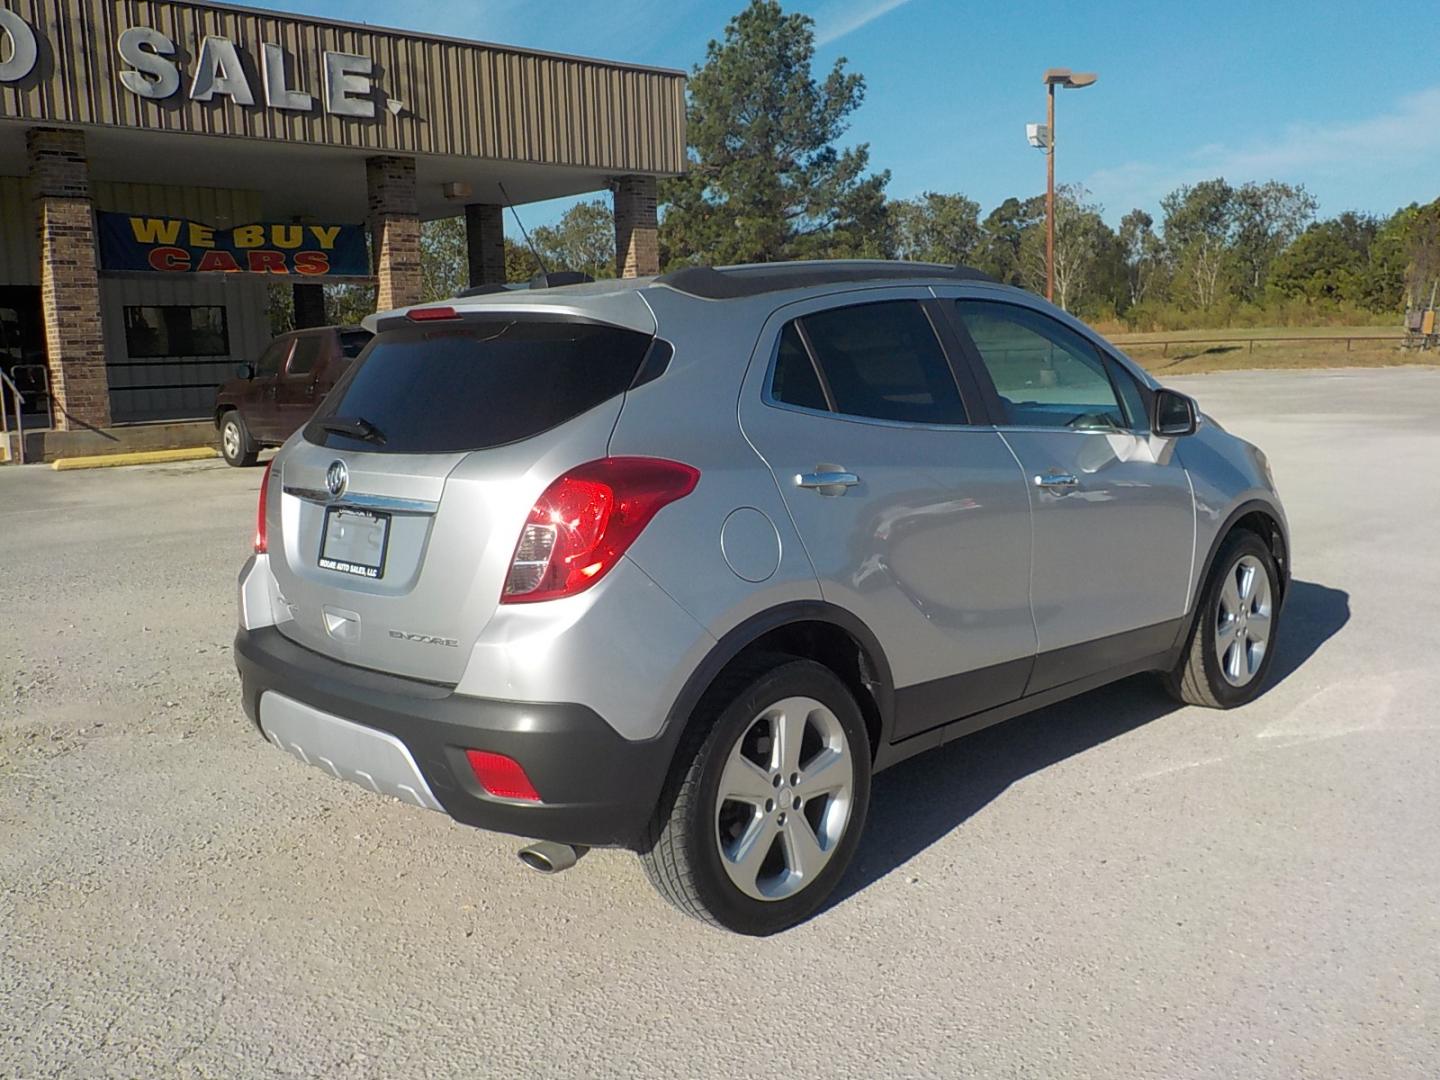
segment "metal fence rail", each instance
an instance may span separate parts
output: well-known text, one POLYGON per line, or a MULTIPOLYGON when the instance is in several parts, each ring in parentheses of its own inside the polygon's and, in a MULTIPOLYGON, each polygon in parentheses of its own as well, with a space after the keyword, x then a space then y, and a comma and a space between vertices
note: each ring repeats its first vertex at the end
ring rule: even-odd
POLYGON ((8 418, 5 408, 6 387, 12 397, 18 444, 18 459, 20 464, 25 464, 24 430, 21 407, 25 400, 23 395, 7 373, 0 369, 0 437, 5 443, 7 461, 10 455, 10 444, 8 418))
POLYGON ((1346 352, 1351 352, 1355 342, 1378 344, 1404 344, 1408 340, 1406 335, 1381 335, 1251 337, 1177 338, 1138 341, 1115 338, 1115 344, 1124 349, 1134 349, 1160 347, 1162 356, 1167 356, 1171 346, 1214 346, 1218 345, 1245 346, 1247 353, 1253 353, 1256 344, 1307 343, 1311 344, 1345 342, 1346 352))

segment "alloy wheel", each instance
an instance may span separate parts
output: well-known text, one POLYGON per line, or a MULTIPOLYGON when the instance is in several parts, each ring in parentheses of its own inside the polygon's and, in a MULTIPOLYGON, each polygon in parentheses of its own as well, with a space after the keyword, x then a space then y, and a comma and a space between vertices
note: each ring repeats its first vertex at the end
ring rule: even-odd
POLYGON ((241 437, 238 424, 231 418, 225 422, 222 429, 222 443, 225 456, 229 459, 238 459, 241 454, 241 437))
POLYGON ((843 727, 833 711, 813 697, 786 698, 760 711, 732 747, 720 778, 713 815, 721 862, 732 883, 745 895, 763 901, 781 900, 794 895, 812 883, 831 859, 849 824, 855 784, 853 755, 843 727))
POLYGON ((1264 566, 1255 555, 1244 555, 1231 567, 1220 590, 1215 624, 1214 643, 1221 673, 1230 685, 1240 687, 1250 683, 1262 666, 1271 634, 1273 612, 1271 582, 1264 566))

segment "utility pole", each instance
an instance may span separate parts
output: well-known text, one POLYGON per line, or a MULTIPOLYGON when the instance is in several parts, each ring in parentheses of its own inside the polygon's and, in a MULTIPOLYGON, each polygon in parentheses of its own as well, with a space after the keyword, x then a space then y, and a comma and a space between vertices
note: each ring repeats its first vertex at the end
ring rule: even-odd
POLYGON ((1054 285, 1054 250, 1055 228, 1054 196, 1055 176, 1055 83, 1049 80, 1047 75, 1047 118, 1048 144, 1046 152, 1047 162, 1046 223, 1046 301, 1053 303, 1054 285))
POLYGON ((1036 130, 1038 125, 1029 125, 1028 132, 1031 144, 1046 151, 1047 161, 1046 222, 1046 300, 1053 303, 1055 260, 1054 252, 1055 238, 1055 91, 1057 86, 1076 89, 1092 85, 1098 77, 1095 73, 1076 73, 1067 68, 1046 69, 1043 80, 1047 88, 1047 123, 1042 133, 1036 130))

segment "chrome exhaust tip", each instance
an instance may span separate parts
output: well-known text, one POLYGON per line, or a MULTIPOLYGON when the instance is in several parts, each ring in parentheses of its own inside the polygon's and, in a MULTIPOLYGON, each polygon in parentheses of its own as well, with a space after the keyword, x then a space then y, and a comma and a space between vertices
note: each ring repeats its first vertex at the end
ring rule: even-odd
POLYGON ((528 867, 542 874, 551 875, 559 873, 574 866, 584 849, 578 849, 574 846, 550 841, 540 841, 521 849, 518 853, 519 859, 528 867))

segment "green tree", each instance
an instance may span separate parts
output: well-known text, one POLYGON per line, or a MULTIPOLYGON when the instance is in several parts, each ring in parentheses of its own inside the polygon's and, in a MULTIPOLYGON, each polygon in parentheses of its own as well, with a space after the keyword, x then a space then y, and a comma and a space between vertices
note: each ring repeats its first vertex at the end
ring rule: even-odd
POLYGON ((1126 306, 1133 306, 1154 298, 1165 284, 1165 258, 1164 245, 1153 229, 1154 219, 1149 213, 1137 208, 1126 214, 1121 220, 1117 241, 1124 272, 1126 306))
MULTIPOLYGON (((376 287, 372 285, 341 283, 323 285, 326 323, 334 325, 357 325, 376 310, 376 287)), ((284 280, 270 283, 268 294, 268 310, 271 334, 276 335, 294 330, 294 307, 293 280, 284 280)))
POLYGON ((988 214, 981 227, 981 237, 976 259, 977 267, 1007 284, 1024 288, 1025 278, 1022 262, 1022 248, 1025 235, 1033 228, 1044 228, 1045 202, 1043 195, 1024 200, 1010 197, 988 214))
POLYGON ((328 322, 338 325, 358 325, 367 316, 376 311, 377 289, 375 285, 351 284, 340 284, 327 287, 326 304, 328 322))
POLYGON ((870 174, 868 145, 839 149, 835 146, 864 97, 864 78, 848 72, 841 58, 820 82, 813 76, 814 20, 803 14, 785 14, 777 0, 753 0, 727 24, 722 40, 709 42, 705 63, 696 68, 690 81, 687 115, 690 167, 684 176, 662 183, 661 257, 665 264, 759 262, 791 258, 885 253, 887 224, 884 190, 889 172, 870 174))
POLYGON ((1164 197, 1161 202, 1164 218, 1164 241, 1176 274, 1176 286, 1181 298, 1203 310, 1210 310, 1226 290, 1235 265, 1231 248, 1237 213, 1235 191, 1222 177, 1183 186, 1164 197))
MULTIPOLYGON (((1104 283, 1104 256, 1110 254, 1115 236, 1102 219, 1102 207, 1089 200, 1090 193, 1081 185, 1062 185, 1055 192, 1054 302, 1064 310, 1075 311, 1101 298, 1104 283)), ((1022 233, 1021 261, 1025 286, 1042 295, 1047 284, 1046 229, 1043 218, 1022 233)))
POLYGON ((1291 185, 1272 180, 1261 184, 1248 182, 1233 190, 1233 249, 1237 263, 1244 271, 1239 291, 1246 300, 1256 300, 1262 297, 1267 274, 1276 257, 1313 221, 1317 205, 1315 198, 1301 185, 1291 185))
POLYGON ((522 242, 514 240, 507 236, 504 241, 506 281, 513 284, 527 282, 541 271, 540 265, 531 249, 522 242))
POLYGON ((981 241, 978 203, 962 195, 926 192, 916 198, 891 202, 888 209, 895 257, 905 260, 963 265, 972 261, 981 241))
POLYGON ((423 222, 421 226, 420 253, 422 302, 430 302, 453 297, 469 285, 468 250, 464 216, 456 216, 423 222))
POLYGON ((584 272, 597 279, 614 277, 616 256, 614 217, 610 206, 605 199, 595 199, 575 204, 566 211, 555 226, 539 226, 532 231, 531 237, 550 270, 568 269, 584 272))
POLYGON ((1380 221, 1369 215, 1346 212, 1333 219, 1313 223, 1274 259, 1270 272, 1270 289, 1278 295, 1316 301, 1342 301, 1370 307, 1378 298, 1372 294, 1371 249, 1380 230, 1380 221))
POLYGON ((1424 206, 1412 206, 1403 211, 1403 247, 1405 263, 1405 304, 1407 308, 1424 306, 1435 294, 1436 284, 1440 279, 1440 198, 1424 206))

